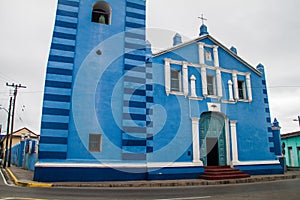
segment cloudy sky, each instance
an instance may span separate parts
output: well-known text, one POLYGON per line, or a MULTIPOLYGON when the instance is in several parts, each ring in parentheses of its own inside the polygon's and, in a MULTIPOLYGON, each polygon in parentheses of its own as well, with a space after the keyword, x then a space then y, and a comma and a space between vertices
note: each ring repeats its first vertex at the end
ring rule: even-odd
MULTIPOLYGON (((277 117, 282 127, 282 133, 300 130, 298 123, 293 121, 300 113, 300 47, 300 14, 299 10, 300 0, 186 0, 147 0, 147 14, 148 38, 156 51, 172 46, 172 37, 177 31, 187 40, 197 37, 201 23, 198 18, 202 13, 207 20, 206 24, 212 36, 228 47, 235 46, 238 50, 238 54, 254 67, 261 63, 266 67, 267 80, 272 119, 277 117)), ((0 0, 0 103, 3 107, 8 108, 9 94, 9 88, 5 86, 5 82, 26 85, 27 89, 20 89, 18 94, 15 123, 15 130, 25 126, 39 134, 44 80, 47 60, 49 51, 57 1, 53 0, 0 0)), ((7 115, 5 111, 0 110, 0 123, 5 128, 7 115)))

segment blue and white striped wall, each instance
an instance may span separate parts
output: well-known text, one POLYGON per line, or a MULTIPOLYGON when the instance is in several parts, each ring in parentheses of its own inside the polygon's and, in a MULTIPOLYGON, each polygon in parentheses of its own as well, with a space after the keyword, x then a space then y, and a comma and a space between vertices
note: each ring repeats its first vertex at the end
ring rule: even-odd
MULTIPOLYGON (((48 160, 67 159, 67 149, 70 115, 70 110, 72 87, 72 78, 74 66, 76 38, 79 8, 80 4, 80 0, 58 0, 57 11, 51 47, 48 62, 46 77, 42 120, 41 129, 41 137, 39 158, 48 160)), ((146 160, 147 154, 153 151, 151 128, 152 128, 151 117, 152 113, 151 108, 153 101, 152 85, 150 84, 152 79, 152 67, 151 63, 146 64, 146 47, 145 40, 146 8, 145 1, 127 0, 126 5, 125 36, 124 75, 123 115, 122 124, 123 133, 122 134, 122 160, 146 160)))
POLYGON ((75 46, 78 18, 79 4, 79 0, 58 0, 57 11, 53 35, 46 74, 43 108, 42 112, 41 135, 39 151, 39 159, 66 159, 67 155, 67 145, 68 137, 69 119, 71 99, 72 80, 75 52, 75 46))
POLYGON ((122 140, 122 159, 124 160, 147 161, 147 153, 153 152, 153 145, 151 144, 152 136, 148 127, 152 126, 150 115, 152 115, 151 109, 151 105, 153 102, 152 85, 148 84, 152 79, 152 64, 146 64, 146 47, 145 38, 146 8, 145 1, 127 0, 126 8, 125 37, 124 74, 124 85, 123 108, 123 118, 122 123, 123 127, 122 140))

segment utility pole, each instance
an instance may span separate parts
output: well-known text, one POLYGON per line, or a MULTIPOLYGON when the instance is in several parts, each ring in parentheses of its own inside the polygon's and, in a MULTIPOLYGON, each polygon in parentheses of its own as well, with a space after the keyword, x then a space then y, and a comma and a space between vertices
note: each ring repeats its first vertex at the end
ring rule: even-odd
POLYGON ((11 129, 10 144, 10 148, 8 162, 8 167, 12 166, 11 165, 11 161, 12 145, 13 130, 14 124, 14 117, 16 101, 17 93, 19 88, 26 88, 26 86, 22 86, 21 84, 10 84, 6 83, 6 86, 10 87, 14 87, 13 101, 12 116, 11 129))
POLYGON ((4 161, 3 168, 6 168, 6 166, 8 155, 8 142, 10 137, 9 136, 10 130, 9 132, 10 128, 10 124, 11 112, 12 101, 12 97, 10 97, 9 109, 7 113, 8 113, 7 126, 6 139, 6 143, 5 152, 4 161))

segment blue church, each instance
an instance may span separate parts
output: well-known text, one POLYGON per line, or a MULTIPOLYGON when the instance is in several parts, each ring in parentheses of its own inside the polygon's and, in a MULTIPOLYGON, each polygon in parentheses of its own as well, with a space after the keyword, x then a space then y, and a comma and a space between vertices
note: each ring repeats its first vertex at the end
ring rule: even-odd
POLYGON ((238 55, 236 47, 227 48, 208 33, 207 27, 202 24, 198 38, 183 43, 179 34, 174 35, 174 46, 163 51, 153 54, 150 43, 146 41, 145 23, 146 17, 146 0, 58 0, 56 17, 46 74, 39 152, 39 160, 35 167, 34 180, 46 182, 69 181, 100 181, 199 178, 206 166, 228 166, 242 170, 250 174, 269 174, 284 173, 277 157, 280 155, 279 128, 271 122, 264 68, 260 63, 256 68, 250 65, 238 55))

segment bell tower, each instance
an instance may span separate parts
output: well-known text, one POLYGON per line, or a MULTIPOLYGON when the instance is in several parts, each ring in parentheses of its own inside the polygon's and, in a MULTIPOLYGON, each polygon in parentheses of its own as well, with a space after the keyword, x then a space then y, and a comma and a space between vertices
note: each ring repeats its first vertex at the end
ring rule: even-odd
POLYGON ((36 167, 35 180, 43 181, 43 162, 57 163, 68 162, 72 160, 83 162, 87 160, 101 161, 102 159, 106 161, 112 160, 120 162, 131 161, 146 161, 148 153, 153 152, 151 130, 152 126, 151 119, 152 113, 150 109, 153 102, 152 85, 152 64, 146 61, 146 53, 147 49, 145 28, 146 20, 146 0, 58 0, 55 23, 47 66, 43 104, 40 147, 39 152, 39 162, 36 167), (90 134, 101 134, 101 147, 98 152, 90 152, 90 134))

